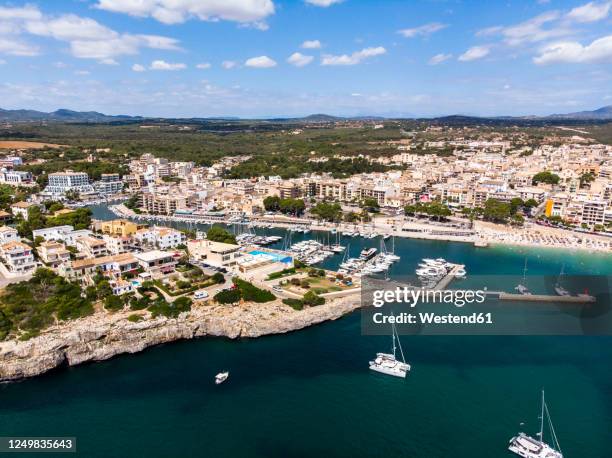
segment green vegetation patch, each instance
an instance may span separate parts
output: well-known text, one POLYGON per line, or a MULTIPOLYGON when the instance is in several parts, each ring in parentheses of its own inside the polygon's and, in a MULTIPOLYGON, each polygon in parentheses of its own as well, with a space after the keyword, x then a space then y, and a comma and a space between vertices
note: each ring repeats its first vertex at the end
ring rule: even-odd
POLYGON ((0 340, 5 340, 8 336, 23 333, 34 336, 41 330, 59 321, 71 320, 93 314, 93 305, 89 298, 81 296, 82 290, 79 284, 70 282, 59 276, 49 269, 39 268, 30 280, 14 284, 7 285, 0 299, 0 340))

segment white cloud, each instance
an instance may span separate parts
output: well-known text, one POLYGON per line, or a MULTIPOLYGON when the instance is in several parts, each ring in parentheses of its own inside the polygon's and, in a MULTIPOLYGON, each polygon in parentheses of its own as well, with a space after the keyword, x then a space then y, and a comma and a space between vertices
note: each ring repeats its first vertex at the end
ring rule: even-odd
POLYGON ((4 38, 0 38, 0 54, 5 54, 19 56, 34 56, 38 55, 38 48, 22 42, 4 38))
POLYGON ((436 65, 441 63, 452 58, 452 54, 447 54, 441 53, 435 55, 429 59, 428 63, 431 65, 436 65))
POLYGON ((612 7, 612 1, 607 1, 602 3, 590 2, 581 6, 572 9, 567 16, 568 18, 577 22, 584 23, 599 21, 607 17, 612 7))
POLYGON ((378 46, 380 47, 369 47, 353 53, 350 55, 345 54, 341 55, 324 55, 322 59, 321 65, 329 66, 338 65, 355 65, 360 63, 365 59, 386 53, 386 48, 378 46))
POLYGON ((76 75, 82 76, 86 76, 90 75, 90 71, 86 70, 78 70, 73 73, 76 75))
POLYGON ((438 31, 443 29, 447 27, 447 25, 441 23, 435 22, 433 23, 429 23, 418 27, 399 30, 398 33, 402 35, 407 38, 412 38, 418 36, 427 36, 438 31))
POLYGON ((146 71, 146 69, 143 65, 139 64, 135 64, 131 67, 134 72, 142 72, 146 71))
POLYGON ((50 37, 63 41, 82 40, 100 40, 116 38, 119 34, 111 29, 108 28, 89 18, 84 18, 71 14, 52 19, 44 18, 37 21, 29 21, 25 23, 25 29, 31 34, 50 37))
POLYGON ((23 7, 0 7, 0 20, 37 20, 42 17, 42 13, 35 6, 27 5, 23 7))
POLYGON ((312 56, 302 54, 298 52, 294 52, 287 60, 287 62, 297 67, 301 67, 305 66, 309 64, 313 61, 314 57, 312 56))
MULTIPOLYGON (((25 33, 37 36, 46 37, 69 43, 71 54, 76 58, 94 59, 106 64, 116 64, 115 58, 124 55, 131 55, 138 54, 141 48, 146 48, 170 50, 179 50, 178 41, 172 38, 154 35, 140 35, 118 32, 101 24, 93 19, 72 14, 66 14, 58 16, 51 16, 43 15, 36 7, 28 6, 21 8, 0 8, 0 31, 9 31, 13 34, 25 33)), ((20 42, 13 41, 13 46, 4 43, 5 52, 16 53, 20 55, 35 55, 37 51, 36 47, 20 42)))
POLYGON ((560 63, 612 63, 612 34, 595 40, 591 44, 584 46, 578 42, 570 41, 554 43, 546 46, 541 50, 540 55, 536 56, 533 60, 536 64, 541 65, 560 63))
POLYGON ((320 7, 328 7, 334 4, 340 3, 344 0, 305 0, 306 3, 312 5, 320 7))
POLYGON ((151 17, 163 23, 170 24, 181 23, 191 18, 195 18, 206 21, 226 20, 242 23, 258 22, 275 13, 273 0, 99 0, 97 6, 98 8, 114 12, 123 13, 139 17, 151 17))
POLYGON ((2 59, 0 59, 0 65, 5 65, 7 63, 6 60, 2 59))
POLYGON ((72 55, 77 58, 94 59, 102 63, 115 63, 115 57, 127 55, 135 55, 139 53, 141 47, 169 50, 178 49, 176 40, 170 38, 146 35, 134 35, 124 34, 105 40, 75 40, 70 42, 70 47, 72 55))
POLYGON ((152 70, 171 71, 186 69, 186 65, 183 63, 170 63, 163 60, 154 60, 151 64, 149 68, 152 70))
POLYGON ((275 61, 267 56, 266 55, 250 58, 245 61, 245 66, 249 67, 258 68, 269 68, 274 67, 278 64, 275 61))
POLYGON ((319 49, 323 46, 319 40, 306 40, 301 44, 301 48, 306 49, 319 49))
POLYGON ((211 64, 207 62, 203 62, 205 63, 200 63, 196 65, 196 68, 199 69, 207 69, 211 68, 211 64))
POLYGON ((510 46, 518 46, 527 43, 535 43, 573 34, 574 30, 570 28, 568 21, 562 22, 557 21, 562 18, 558 11, 548 11, 521 23, 506 27, 498 26, 488 27, 477 32, 476 36, 489 36, 498 34, 502 36, 506 44, 510 46))
POLYGON ((475 46, 470 48, 464 53, 459 56, 458 60, 461 61, 466 62, 481 59, 489 54, 490 50, 488 46, 475 46))
POLYGON ((227 70, 235 68, 237 66, 237 62, 227 60, 222 62, 222 67, 227 70))

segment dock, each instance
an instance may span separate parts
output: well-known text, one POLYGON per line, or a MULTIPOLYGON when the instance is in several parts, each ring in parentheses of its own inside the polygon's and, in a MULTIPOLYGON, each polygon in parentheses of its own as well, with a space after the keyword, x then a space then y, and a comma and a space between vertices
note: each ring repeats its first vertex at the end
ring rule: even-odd
POLYGON ((529 294, 528 295, 522 294, 500 292, 498 296, 499 300, 531 302, 543 302, 566 303, 574 303, 578 304, 593 303, 596 301, 595 297, 588 295, 565 296, 553 295, 529 294))
POLYGON ((436 290, 444 290, 455 278, 456 273, 464 266, 456 264, 450 269, 450 271, 431 289, 436 290))
MULTIPOLYGON (((509 293, 501 291, 491 291, 485 290, 486 297, 497 299, 501 301, 537 302, 550 303, 586 304, 596 302, 596 298, 592 296, 583 294, 579 295, 570 295, 566 296, 537 294, 527 294, 509 293)), ((456 272, 463 267, 460 265, 453 265, 449 272, 431 289, 436 290, 445 290, 455 278, 456 272)))

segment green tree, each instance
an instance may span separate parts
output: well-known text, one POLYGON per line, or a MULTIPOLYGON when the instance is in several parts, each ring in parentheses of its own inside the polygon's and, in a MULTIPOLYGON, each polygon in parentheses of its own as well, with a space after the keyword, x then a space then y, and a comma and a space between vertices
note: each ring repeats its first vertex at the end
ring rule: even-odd
POLYGON ((266 211, 276 212, 280 210, 280 197, 278 196, 267 196, 263 201, 264 207, 266 211))
POLYGON ((594 181, 596 176, 592 173, 588 172, 587 173, 583 173, 580 177, 579 181, 580 185, 581 188, 585 187, 587 183, 588 184, 594 181))
POLYGON ((104 308, 110 311, 116 311, 121 310, 124 306, 125 305, 123 300, 119 296, 113 295, 109 295, 111 296, 106 297, 104 301, 104 308))
POLYGON ((213 225, 207 232, 207 239, 212 241, 219 242, 223 243, 236 244, 236 237, 228 231, 222 227, 217 225, 213 225))
POLYGON ((315 215, 319 219, 326 221, 333 222, 339 222, 342 217, 342 209, 339 203, 335 203, 319 202, 310 210, 311 214, 315 215))
POLYGON ((502 202, 496 199, 490 198, 485 203, 483 214, 483 218, 488 221, 499 223, 505 223, 511 215, 511 208, 509 203, 502 202))
POLYGON ((380 206, 376 198, 365 198, 360 204, 361 208, 362 208, 371 213, 378 213, 380 210, 380 206))
POLYGON ((303 302, 305 305, 312 306, 316 306, 321 305, 325 303, 325 298, 322 297, 318 295, 313 291, 309 291, 304 294, 303 298, 303 302))
POLYGON ((510 212, 512 215, 516 214, 519 208, 525 205, 521 198, 516 197, 516 198, 511 199, 510 204, 510 212))
POLYGON ((532 179, 532 183, 535 185, 541 182, 549 184, 558 184, 560 179, 559 176, 549 171, 544 171, 536 174, 532 179))
POLYGON ((234 304, 239 302, 241 297, 240 291, 236 288, 232 289, 223 290, 219 292, 214 296, 214 300, 220 304, 234 304))

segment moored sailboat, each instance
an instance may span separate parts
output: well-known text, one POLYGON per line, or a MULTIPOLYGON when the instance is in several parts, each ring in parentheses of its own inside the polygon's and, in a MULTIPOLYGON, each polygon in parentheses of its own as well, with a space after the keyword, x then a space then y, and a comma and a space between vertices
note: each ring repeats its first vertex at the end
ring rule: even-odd
POLYGON ((564 458, 561 451, 545 400, 545 394, 542 390, 542 403, 540 421, 540 431, 535 438, 521 432, 510 440, 508 450, 524 458, 564 458), (551 433, 552 445, 546 443, 543 436, 544 430, 544 422, 545 416, 551 433))
POLYGON ((410 371, 411 367, 405 360, 403 352, 396 329, 395 324, 392 324, 392 354, 382 353, 377 353, 375 360, 369 362, 369 368, 374 371, 388 375, 403 378, 405 378, 408 371, 410 371), (401 361, 396 358, 396 339, 400 351, 401 361))

